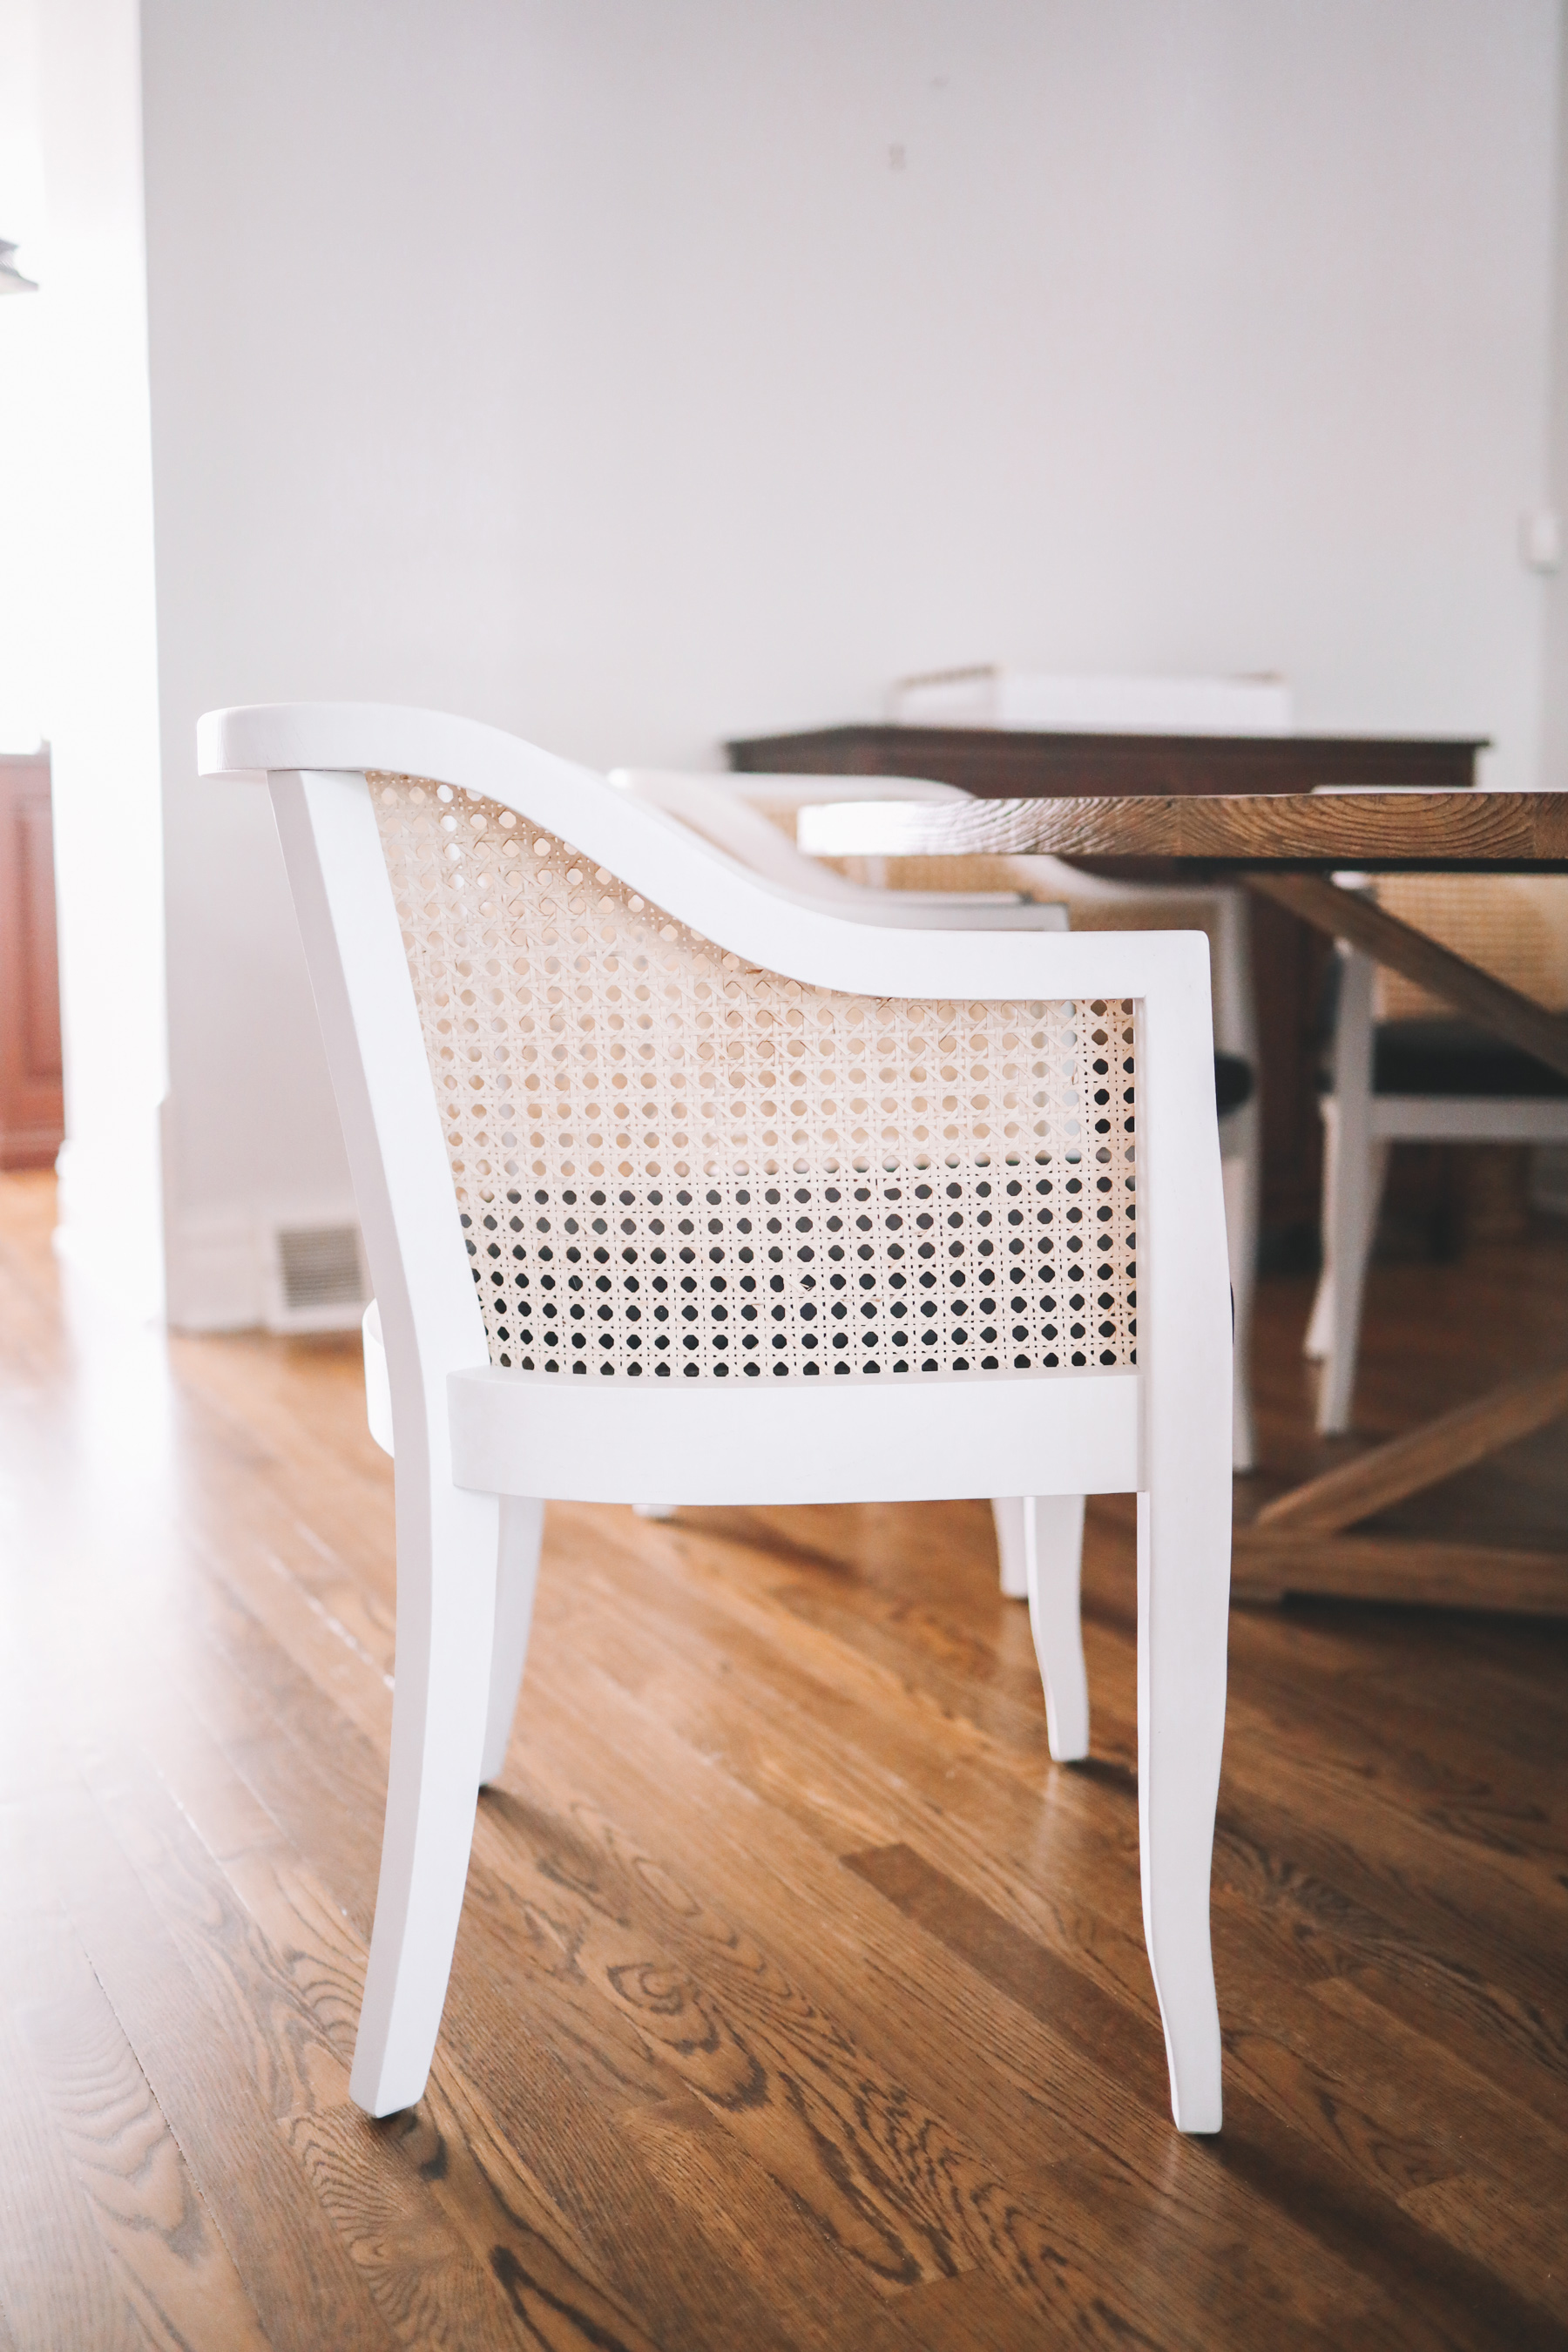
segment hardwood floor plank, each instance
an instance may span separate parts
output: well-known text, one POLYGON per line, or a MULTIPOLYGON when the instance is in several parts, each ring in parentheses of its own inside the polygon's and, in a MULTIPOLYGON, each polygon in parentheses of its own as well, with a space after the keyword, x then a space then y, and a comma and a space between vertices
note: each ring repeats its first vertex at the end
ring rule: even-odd
POLYGON ((688 2116, 678 2127, 661 2111, 635 2117, 631 2126, 644 2160, 667 2190, 689 2210, 701 2213, 731 2271, 746 2279, 758 2300, 788 2312, 791 2333, 828 2348, 849 2342, 863 2352, 915 2352, 905 2321, 908 2294, 882 2301, 867 2281, 836 2260, 816 2230, 781 2231, 767 2225, 778 2187, 752 2156, 738 2147, 718 2117, 688 2116), (735 2194, 738 2179, 751 2193, 735 2194))
MULTIPOLYGON (((236 2352, 264 2352, 268 2339, 164 2117, 79 1946, 60 1921, 37 1916, 8 1922, 4 1975, 14 2000, 14 2020, 48 2105, 60 2145, 108 2256, 110 2273, 136 2325, 136 2341, 171 2352, 193 2344, 234 2347, 236 2352)), ((57 2312, 58 2342, 73 2340, 57 2312)))
MULTIPOLYGON (((206 1849, 149 1769, 122 1756, 89 1770, 88 1780, 100 1810, 196 1986, 204 2007, 256 2088, 268 2115, 279 2120, 342 2104, 347 2097, 348 2065, 319 2021, 316 2001, 341 2018, 353 2015, 363 1986, 363 1954, 356 1952, 347 1971, 326 1962, 324 1979, 301 1988, 299 1916, 288 1923, 294 1931, 280 1949, 268 1937, 242 1899, 239 1889, 206 1849)), ((276 1885, 287 1865, 275 1841, 245 1857, 253 1874, 271 1864, 276 1885)))
POLYGON ((328 2342, 348 2352, 383 2352, 395 2342, 332 2231, 322 2227, 320 2208, 278 2140, 253 2084, 240 2065, 89 1795, 58 1799, 40 1824, 62 1862, 62 1894, 89 1959, 219 2228, 275 2352, 296 2346, 308 2352, 328 2342))
MULTIPOLYGON (((429 2092, 418 2109, 386 2125, 348 2128, 353 2117, 343 2109, 332 2129, 340 2152, 348 2149, 370 2172, 395 2169, 397 2196, 432 2194, 475 2257, 500 2284, 510 2309, 562 2347, 604 2344, 647 2352, 637 2321, 611 2297, 583 2249, 523 2169, 475 2090, 439 2057, 429 2092)), ((169 1790, 259 1931, 265 1954, 243 2005, 247 2013, 272 2005, 279 1978, 286 1975, 296 2012, 285 2034, 290 2045, 312 2037, 320 2046, 308 2063, 273 2070, 274 2083, 287 2087, 292 2075, 315 2092, 322 2081, 340 2105, 357 2019, 365 1947, 265 1812, 254 1805, 220 1751, 187 1723, 155 1751, 162 1765, 174 1759, 193 1769, 169 1790)), ((274 2111, 285 2121, 331 2102, 274 2094, 274 2111)), ((188 1919, 198 1928, 209 1897, 186 1906, 188 1919)))
MULTIPOLYGON (((651 2101, 676 2116, 683 2095, 680 2080, 609 2003, 593 1998, 581 1981, 569 1936, 542 1906, 521 1911, 480 1866, 470 1876, 443 2040, 463 2073, 487 2087, 500 2126, 520 2151, 532 2151, 545 2203, 594 2253, 613 2290, 648 2309, 657 2338, 694 2347, 725 2345, 737 2311, 735 2282, 715 2301, 711 2253, 692 2260, 692 2240, 702 2242, 700 2221, 668 2204, 654 2178, 639 2169, 627 2110, 651 2101), (605 2210, 637 2220, 628 2244, 601 2244, 595 2230, 605 2210), (550 2053, 531 2072, 521 2104, 514 2085, 519 2052, 550 2053), (628 2171, 640 2178, 628 2197, 628 2171), (662 2210, 668 2234, 657 2234, 662 2210)), ((323 1781, 309 1753, 309 1738, 346 1736, 329 1721, 330 1703, 256 1627, 235 1620, 227 1632, 285 1718, 268 1741, 251 1718, 236 1762, 302 1853, 323 1867, 336 1895, 363 1870, 352 1849, 364 1835, 336 1796, 330 1811, 321 1799, 323 1781)), ((764 2347, 779 2339, 774 2323, 759 2305, 747 2316, 748 2340, 764 2347)), ((772 2215, 773 2235, 799 2225, 787 2204, 772 2215)), ((363 1895, 358 1935, 368 1934, 369 1899, 363 1895)), ((362 1759, 361 1779, 380 1777, 374 1763, 362 1759)), ((502 2252, 503 2270, 521 2257, 502 2252)))
POLYGON ((13 2020, 8 2000, 0 2004, 0 2081, 4 2082, 5 2163, 0 2163, 0 2306, 16 2352, 58 2352, 63 2346, 91 2347, 94 2352, 146 2352, 147 2339, 117 2276, 89 2199, 62 2140, 32 2058, 13 2020))
POLYGON ((1138 1958, 1138 1964, 1141 1971, 1142 1967, 1142 1956, 1140 1952, 1138 1958))
MULTIPOLYGON (((925 2352, 1018 2352, 1037 2338, 1025 2331, 1030 2325, 1017 2300, 994 2277, 980 2273, 919 2289, 900 2315, 925 2352)), ((1396 2315, 1383 2305, 1369 2305, 1326 2334, 1314 2327, 1293 2326, 1288 2341, 1294 2352, 1407 2352, 1409 2340, 1396 2315)))
POLYGON ((438 2059, 428 2094, 417 2108, 383 2127, 384 2138, 437 2200, 498 2281, 524 2329, 561 2352, 657 2352, 628 2307, 610 2294, 591 2260, 521 2167, 493 2116, 465 2076, 438 2059))
MULTIPOLYGON (((974 2202, 971 2229, 976 2259, 1000 2262, 1026 2300, 1039 2292, 1028 2235, 1029 2181, 1047 2182, 1047 2240, 1090 2274, 1135 2183, 1137 2195, 1168 2180, 1170 2143, 1157 2030, 1148 2037, 1152 2063, 1140 2100, 1129 2106, 1121 2074, 1110 2079, 1098 2061, 1075 2067, 1071 2047, 1055 2034, 1018 2033, 1019 2017, 999 2014, 973 1977, 950 1984, 926 1948, 900 1970, 879 1906, 853 1900, 835 1863, 808 1841, 786 1839, 775 1826, 769 1839, 775 1871, 789 1850, 787 1916, 803 1924, 784 1963, 795 2006, 808 2001, 816 2017, 831 1999, 853 2018, 870 2000, 867 2026, 934 2098, 954 2098, 965 2130, 977 2131, 987 2155, 977 2166, 954 2133, 947 2133, 949 2199, 961 2213, 964 2196, 974 2202), (991 2181, 1007 2179, 1020 2207, 998 2239, 989 2204, 991 2181), (960 2069, 943 2067, 942 2053, 976 2028, 984 2013, 983 2060, 972 2051, 960 2069), (1082 2117, 1095 2105, 1115 2116, 1110 2136, 1086 2145, 1082 2117), (837 1917, 839 1933, 827 1939, 809 1923, 837 1917)), ((1184 2194, 1163 2208, 1159 2230, 1167 2261, 1210 2280, 1210 2306, 1245 2305, 1256 2325, 1265 2311, 1299 2324, 1310 2310, 1342 2312, 1363 2299, 1352 2275, 1317 2263, 1304 2240, 1266 2276, 1256 2269, 1245 2211, 1209 2210, 1201 2192, 1194 2205, 1184 2194)), ((748 1895, 747 1846, 757 1832, 739 1791, 732 1827, 709 1769, 678 1854, 640 1859, 631 1880, 622 1865, 602 1898, 618 1916, 636 1914, 637 1885, 664 1888, 695 1967, 706 1953, 749 1979, 770 1975, 746 1938, 705 1908, 691 1888, 700 1851, 740 1901, 748 1895)), ((582 1800, 571 1808, 576 1861, 549 1851, 550 1805, 531 1809, 539 1867, 578 1883, 595 1883, 625 1841, 582 1800)), ((659 1739, 641 1811, 650 1823, 668 1822, 678 1801, 682 1777, 666 1739, 659 1739)), ((605 1734, 598 1759, 626 1746, 626 1726, 607 1718, 602 1704, 594 1717, 605 1734)), ((629 1795, 625 1772, 616 1776, 617 1804, 629 1795)))
MULTIPOLYGON (((47 1181, 0 1179, 0 1463, 13 1539, 0 1555, 0 1829, 39 1857, 34 1927, 0 1943, 0 2352, 186 2343, 546 2344, 561 2352, 984 2352, 1038 2341, 1404 2352, 1568 2341, 1560 2257, 1568 1967, 1568 1628, 1314 1604, 1236 1617, 1213 1924, 1226 2055, 1227 2128, 1215 2146, 1172 2133, 1138 1888, 1132 1511, 1124 1497, 1092 1504, 1083 1579, 1096 1753, 1083 1769, 1050 1765, 1026 1611, 1000 1600, 986 1505, 685 1512, 657 1525, 604 1507, 551 1508, 528 1684, 501 1789, 484 1798, 444 2031, 426 2096, 411 2115, 374 2126, 346 2101, 385 1788, 394 1592, 390 1467, 367 1438, 356 1340, 178 1339, 119 1324, 51 1255, 47 1181)), ((1268 1473, 1237 1487, 1239 1509, 1561 1355, 1568 1235, 1548 1231, 1447 1267, 1373 1266, 1353 1439, 1319 1441, 1300 1346, 1310 1285, 1259 1286, 1258 1414, 1268 1473)), ((1568 1519, 1568 1454, 1548 1430, 1384 1514, 1406 1538, 1550 1549, 1568 1519)))
MULTIPOLYGON (((1441 1896, 1410 1885, 1393 1863, 1374 1864, 1318 1822, 1303 1822, 1282 1805, 1268 1808, 1253 1799, 1244 1811, 1226 1807, 1215 1834, 1215 1876, 1222 1894, 1279 1916, 1279 1932, 1288 1938, 1302 1925, 1324 1944, 1324 1968, 1373 1967, 1395 1988, 1420 1983, 1431 2006, 1473 2032, 1513 2050, 1546 2081, 1568 2074, 1568 2036, 1563 2021, 1561 1981, 1547 1947, 1521 1954, 1516 1941, 1504 1945, 1441 1896)), ((1450 1900, 1457 1906, 1464 1902, 1464 1883, 1457 1878, 1450 1900)))
MULTIPOLYGON (((1437 2234, 1402 2221, 1387 2204, 1358 2199, 1337 2168, 1315 2161, 1299 2135, 1285 2135, 1260 2104, 1229 2091, 1226 2131, 1209 2146, 1216 2162, 1322 2236, 1381 2284, 1398 2292, 1434 2332, 1427 2340, 1448 2343, 1542 2345, 1561 2341, 1557 2323, 1540 2305, 1511 2290, 1485 2264, 1468 2260, 1437 2234)), ((1065 2000, 1073 2003, 1075 2029, 1110 2060, 1120 2045, 1123 2027, 1115 2009, 1081 1979, 1064 1986, 1062 1969, 1042 1965, 1049 1957, 906 1847, 849 1857, 847 1864, 1021 2004, 1059 2013, 1065 2000)))
POLYGON ((360 2110, 345 2105, 298 2112, 281 2120, 279 2130, 326 2210, 395 2336, 405 2345, 431 2352, 512 2352, 519 2340, 519 2311, 503 2278, 474 2254, 438 2202, 429 2196, 414 2168, 385 2162, 380 2144, 398 2127, 374 2125, 360 2110))

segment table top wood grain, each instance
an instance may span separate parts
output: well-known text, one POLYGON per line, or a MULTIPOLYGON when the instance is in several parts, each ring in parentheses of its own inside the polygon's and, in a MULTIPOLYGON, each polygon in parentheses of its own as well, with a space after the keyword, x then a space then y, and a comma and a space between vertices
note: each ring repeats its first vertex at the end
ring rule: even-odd
POLYGON ((797 824, 800 847, 820 856, 1010 856, 1047 853, 1069 856, 1159 858, 1193 862, 1212 870, 1280 867, 1300 869, 1568 871, 1568 793, 1458 791, 1154 795, 973 800, 966 803, 837 801, 803 809, 797 824))

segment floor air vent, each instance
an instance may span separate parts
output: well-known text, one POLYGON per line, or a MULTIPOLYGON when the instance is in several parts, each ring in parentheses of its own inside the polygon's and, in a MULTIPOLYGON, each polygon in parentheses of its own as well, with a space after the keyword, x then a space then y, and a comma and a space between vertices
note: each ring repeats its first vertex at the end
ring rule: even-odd
POLYGON ((359 1233, 355 1224, 282 1225, 273 1229, 267 1321, 268 1328, 280 1332, 306 1332, 352 1328, 359 1324, 368 1295, 359 1233))

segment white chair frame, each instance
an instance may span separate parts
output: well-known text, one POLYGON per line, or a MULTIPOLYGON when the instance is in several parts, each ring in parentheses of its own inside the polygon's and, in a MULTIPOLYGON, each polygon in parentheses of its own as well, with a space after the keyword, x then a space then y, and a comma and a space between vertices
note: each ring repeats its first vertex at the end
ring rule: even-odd
POLYGON ((1197 933, 945 934, 871 927, 802 904, 594 774, 474 722, 382 706, 292 705, 214 712, 198 732, 203 775, 268 777, 345 1132, 384 1343, 384 1396, 373 1409, 395 1445, 398 1646, 388 1792, 377 1907, 350 2089, 372 2115, 395 2113, 423 2095, 446 1997, 480 1783, 500 1770, 521 1679, 546 1498, 620 1503, 670 1490, 703 1505, 1021 1496, 1050 1724, 1058 1735, 1083 1674, 1075 1577, 1056 1574, 1049 1523, 1079 1510, 1085 1491, 1137 1494, 1139 1816, 1143 1917, 1179 2128, 1211 2133, 1221 2126, 1221 2045, 1209 1942, 1210 1866, 1224 1726, 1229 1582, 1231 1323, 1213 1073, 1207 942, 1197 933), (1138 1097, 1139 1352, 1135 1369, 778 1382, 583 1381, 503 1370, 491 1363, 368 772, 445 781, 547 829, 726 952, 805 986, 887 1001, 1133 1001, 1138 1097))
POLYGON ((1340 979, 1332 1056, 1332 1092, 1320 1101, 1324 1126, 1322 1267, 1304 1343, 1305 1355, 1324 1364, 1317 1406, 1317 1427, 1322 1433, 1343 1433, 1351 1427, 1366 1273, 1393 1141, 1568 1143, 1568 1098, 1545 1097, 1473 1097, 1379 1094, 1374 1088, 1376 961, 1346 943, 1339 941, 1340 979))
POLYGON ((1188 914, 1208 917, 1214 926, 1213 988, 1215 1049, 1245 1060, 1255 1072, 1251 1097, 1219 1121, 1234 1324, 1233 1469, 1245 1475, 1257 1467, 1257 1451, 1251 1375, 1251 1334, 1260 1235, 1262 1160, 1261 1074, 1250 947, 1251 907, 1246 890, 1237 887, 1123 882, 1087 874, 1053 856, 1038 856, 1026 860, 1032 885, 1042 891, 1059 892, 1071 919, 1081 907, 1091 924, 1095 908, 1139 910, 1152 920, 1188 914))

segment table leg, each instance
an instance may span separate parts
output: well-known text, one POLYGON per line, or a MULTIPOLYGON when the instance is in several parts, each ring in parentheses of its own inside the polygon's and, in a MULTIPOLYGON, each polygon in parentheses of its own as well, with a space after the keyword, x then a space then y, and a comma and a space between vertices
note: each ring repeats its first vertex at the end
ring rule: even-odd
POLYGON ((1382 1537, 1348 1537, 1342 1532, 1368 1516, 1431 1486, 1568 1413, 1568 1367, 1510 1382, 1279 1497, 1235 1536, 1232 1594, 1240 1599, 1276 1600, 1288 1591, 1557 1613, 1568 1612, 1568 1555, 1382 1537))

